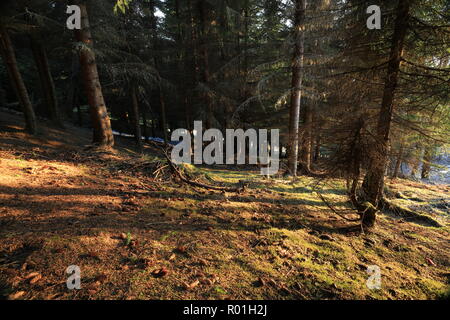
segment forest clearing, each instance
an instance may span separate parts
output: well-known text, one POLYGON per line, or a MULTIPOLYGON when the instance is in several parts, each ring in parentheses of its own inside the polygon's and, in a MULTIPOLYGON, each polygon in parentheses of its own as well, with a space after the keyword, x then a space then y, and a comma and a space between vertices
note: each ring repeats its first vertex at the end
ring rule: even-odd
MULTIPOLYGON (((213 318, 228 309, 232 318, 259 307, 265 313, 252 315, 273 319, 275 307, 285 312, 285 302, 320 303, 359 300, 449 300, 450 289, 450 0, 1 0, 0 5, 0 300, 131 300, 156 300, 174 305, 155 305, 179 318, 203 310, 213 318), (237 308, 206 304, 235 300, 237 308)), ((335 308, 315 307, 315 312, 335 308)))

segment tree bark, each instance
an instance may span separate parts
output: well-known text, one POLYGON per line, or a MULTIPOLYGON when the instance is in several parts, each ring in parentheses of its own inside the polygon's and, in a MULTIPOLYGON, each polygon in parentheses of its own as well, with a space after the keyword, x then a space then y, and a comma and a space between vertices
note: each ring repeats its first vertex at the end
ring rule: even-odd
POLYGON ((400 170, 401 164, 403 160, 404 146, 403 142, 400 147, 398 155, 396 161, 394 171, 392 177, 394 179, 398 177, 400 170))
POLYGON ((37 134, 37 126, 35 113, 29 97, 28 92, 20 72, 18 66, 13 46, 6 27, 0 22, 0 49, 1 55, 6 65, 7 70, 16 94, 21 106, 25 120, 25 129, 29 134, 37 134))
POLYGON ((432 156, 433 152, 432 151, 432 147, 428 146, 426 146, 425 149, 422 163, 422 167, 421 178, 424 179, 429 179, 430 175, 431 167, 432 156))
POLYGON ((297 175, 299 140, 299 126, 300 108, 302 92, 302 85, 304 70, 303 71, 304 57, 305 25, 306 0, 295 0, 295 8, 294 31, 295 42, 294 47, 294 53, 292 61, 292 88, 290 108, 289 125, 289 141, 290 139, 288 164, 290 172, 293 176, 297 175))
POLYGON ((50 117, 53 123, 59 127, 63 128, 64 126, 59 109, 56 94, 56 92, 53 79, 49 65, 46 51, 40 39, 36 39, 37 35, 31 35, 31 45, 34 58, 35 62, 39 75, 40 81, 50 117))
POLYGON ((145 142, 147 142, 149 141, 148 130, 147 117, 147 113, 145 109, 146 108, 142 108, 141 112, 143 120, 143 135, 145 139, 145 142))
POLYGON ((139 152, 142 152, 143 148, 142 140, 142 136, 140 124, 140 117, 138 99, 137 93, 137 89, 136 85, 133 84, 131 88, 131 95, 132 101, 131 112, 134 130, 135 141, 139 152))
POLYGON ((303 129, 301 155, 301 164, 303 172, 307 174, 311 171, 311 164, 312 142, 312 128, 311 128, 313 120, 313 113, 310 105, 305 106, 305 117, 303 125, 303 129))
MULTIPOLYGON (((374 155, 371 160, 371 166, 365 177, 365 190, 369 200, 376 208, 383 194, 384 180, 388 156, 390 131, 393 114, 393 103, 396 89, 398 82, 398 76, 406 34, 409 14, 410 0, 399 0, 398 4, 392 43, 390 57, 382 102, 377 126, 376 139, 374 146, 374 155)), ((364 216, 363 224, 370 227, 374 225, 376 220, 375 210, 371 213, 364 216)))
POLYGON ((73 53, 72 60, 71 73, 70 82, 67 91, 67 95, 66 104, 64 108, 66 117, 73 120, 74 114, 73 109, 78 106, 79 98, 79 83, 78 79, 79 69, 79 60, 77 55, 73 53))
POLYGON ((200 0, 199 5, 200 20, 201 34, 201 57, 203 61, 202 79, 205 87, 203 95, 206 106, 206 129, 212 128, 214 116, 213 103, 209 93, 205 90, 209 90, 210 78, 209 62, 208 43, 208 30, 207 26, 208 22, 208 15, 205 0, 200 0))
POLYGON ((90 108, 91 119, 93 128, 93 143, 100 146, 107 147, 112 147, 114 144, 114 139, 111 127, 111 123, 104 100, 101 85, 99 78, 95 54, 93 50, 93 41, 89 24, 88 14, 86 4, 83 0, 76 1, 81 10, 81 29, 79 30, 75 29, 75 38, 84 45, 79 52, 80 64, 87 98, 90 108))
MULTIPOLYGON (((149 9, 151 13, 150 20, 151 27, 152 31, 153 45, 153 57, 154 65, 155 69, 159 71, 159 64, 160 66, 159 60, 155 52, 158 47, 158 41, 157 18, 155 15, 156 6, 154 0, 149 0, 149 9)), ((158 92, 160 105, 160 115, 161 129, 163 132, 163 138, 166 143, 169 141, 168 136, 168 131, 165 102, 164 94, 161 83, 161 78, 159 78, 158 88, 158 92)))

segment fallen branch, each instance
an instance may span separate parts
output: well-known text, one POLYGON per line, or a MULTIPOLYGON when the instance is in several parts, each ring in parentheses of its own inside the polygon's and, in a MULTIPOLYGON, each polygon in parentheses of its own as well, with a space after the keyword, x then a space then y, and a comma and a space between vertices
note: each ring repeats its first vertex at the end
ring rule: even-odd
POLYGON ((169 166, 178 178, 183 182, 194 187, 211 190, 226 192, 240 193, 245 191, 246 184, 241 181, 239 187, 232 187, 234 188, 226 187, 222 187, 209 185, 202 183, 186 178, 175 163, 173 162, 168 154, 168 151, 172 146, 165 144, 166 149, 152 141, 151 145, 157 148, 162 152, 166 159, 169 166))
POLYGON ((360 222, 361 220, 360 218, 356 219, 350 219, 346 217, 340 213, 330 204, 329 203, 323 196, 320 192, 316 191, 315 191, 320 198, 333 213, 334 211, 334 213, 347 221, 352 222, 360 222))

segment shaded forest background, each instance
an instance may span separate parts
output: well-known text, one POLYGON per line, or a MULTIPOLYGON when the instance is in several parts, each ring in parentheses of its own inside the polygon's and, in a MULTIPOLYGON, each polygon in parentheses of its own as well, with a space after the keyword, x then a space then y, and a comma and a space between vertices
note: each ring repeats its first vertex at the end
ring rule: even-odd
POLYGON ((401 167, 407 164, 409 176, 428 179, 435 160, 446 156, 450 128, 449 91, 450 57, 449 0, 356 1, 324 0, 320 1, 182 0, 101 1, 3 1, 1 5, 1 31, 3 63, 1 67, 0 105, 24 112, 27 131, 33 134, 40 130, 36 116, 50 118, 56 126, 63 127, 66 121, 93 128, 93 142, 107 147, 114 144, 113 132, 133 134, 138 148, 151 137, 169 142, 171 131, 178 128, 192 129, 194 120, 203 120, 206 128, 280 128, 288 159, 284 169, 290 175, 307 174, 319 177, 346 177, 352 203, 364 215, 367 225, 372 225, 375 218, 363 200, 377 207, 383 196, 384 175, 395 177, 405 174, 401 167), (77 3, 82 9, 82 29, 73 31, 66 29, 66 6, 77 3), (374 3, 382 8, 382 30, 368 30, 366 9, 374 3))

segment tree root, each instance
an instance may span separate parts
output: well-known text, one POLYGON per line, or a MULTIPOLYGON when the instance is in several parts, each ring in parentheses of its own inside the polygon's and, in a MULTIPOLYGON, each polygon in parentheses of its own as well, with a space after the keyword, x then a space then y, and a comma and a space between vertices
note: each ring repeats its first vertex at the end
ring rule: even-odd
POLYGON ((381 207, 385 210, 387 210, 406 218, 411 221, 418 221, 434 227, 443 227, 443 225, 428 215, 417 212, 405 207, 395 204, 387 199, 383 198, 380 202, 381 207))

